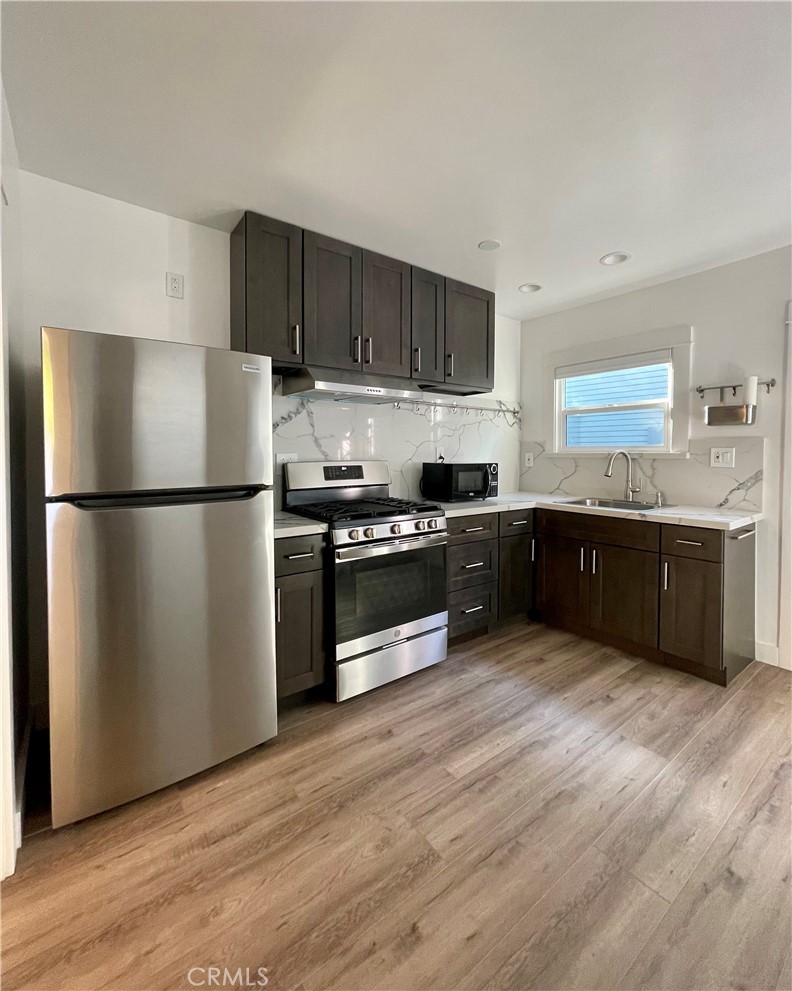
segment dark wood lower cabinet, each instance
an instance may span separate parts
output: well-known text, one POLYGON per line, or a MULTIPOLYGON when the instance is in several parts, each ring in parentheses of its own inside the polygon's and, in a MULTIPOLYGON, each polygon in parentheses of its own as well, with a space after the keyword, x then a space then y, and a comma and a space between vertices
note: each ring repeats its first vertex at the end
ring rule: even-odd
POLYGON ((721 564, 684 557, 663 556, 661 562, 660 625, 659 647, 662 651, 697 664, 720 670, 722 662, 723 600, 723 569, 721 564))
POLYGON ((545 621, 551 625, 578 628, 589 624, 589 595, 590 587, 588 569, 590 546, 587 541, 547 534, 543 537, 544 597, 543 613, 545 621))
POLYGON ((285 576, 276 579, 276 662, 278 699, 321 684, 325 679, 324 622, 324 578, 322 570, 285 576))
POLYGON ((590 591, 589 625, 594 630, 647 646, 656 646, 658 633, 658 557, 656 553, 596 543, 591 543, 590 550, 591 584, 590 591))
POLYGON ((533 538, 531 534, 503 537, 499 540, 499 619, 503 621, 520 616, 524 616, 532 609, 533 599, 533 573, 532 552, 533 538))

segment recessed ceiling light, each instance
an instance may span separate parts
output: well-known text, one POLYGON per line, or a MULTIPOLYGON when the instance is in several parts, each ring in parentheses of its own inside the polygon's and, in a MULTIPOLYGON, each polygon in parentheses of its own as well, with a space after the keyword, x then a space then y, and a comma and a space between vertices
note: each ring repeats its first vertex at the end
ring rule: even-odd
POLYGON ((494 239, 485 239, 478 243, 478 248, 482 250, 487 251, 497 250, 501 245, 501 241, 494 239))
POLYGON ((627 252, 618 251, 606 254, 599 259, 600 264, 607 266, 612 266, 621 264, 629 260, 631 256, 627 252))
POLYGON ((518 289, 521 292, 527 294, 534 293, 540 291, 543 287, 539 284, 535 284, 527 283, 519 286, 518 289))

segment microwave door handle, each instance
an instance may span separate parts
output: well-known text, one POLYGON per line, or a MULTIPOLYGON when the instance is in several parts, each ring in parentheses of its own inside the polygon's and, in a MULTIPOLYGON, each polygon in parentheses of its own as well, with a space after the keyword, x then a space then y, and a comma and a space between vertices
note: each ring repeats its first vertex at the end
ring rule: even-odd
POLYGON ((486 464, 484 469, 485 477, 485 482, 483 499, 488 498, 490 492, 491 482, 491 474, 489 464, 486 464))

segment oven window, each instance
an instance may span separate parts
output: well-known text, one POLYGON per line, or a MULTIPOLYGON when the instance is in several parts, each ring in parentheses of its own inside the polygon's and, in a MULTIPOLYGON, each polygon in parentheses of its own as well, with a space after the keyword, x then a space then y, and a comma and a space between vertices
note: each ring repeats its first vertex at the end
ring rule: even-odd
POLYGON ((335 570, 336 643, 341 644, 400 626, 447 610, 445 548, 441 545, 418 550, 402 551, 393 554, 336 563, 335 570))
POLYGON ((485 478, 484 474, 481 470, 471 471, 459 471, 457 478, 457 487, 460 493, 480 493, 484 491, 485 478))

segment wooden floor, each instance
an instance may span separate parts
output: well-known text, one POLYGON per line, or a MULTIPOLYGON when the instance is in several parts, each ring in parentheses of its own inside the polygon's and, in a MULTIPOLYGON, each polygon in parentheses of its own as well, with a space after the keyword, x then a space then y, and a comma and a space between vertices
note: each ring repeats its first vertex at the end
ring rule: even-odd
POLYGON ((522 624, 454 651, 444 664, 341 706, 322 703, 288 714, 278 739, 212 772, 82 824, 32 837, 20 852, 18 871, 2 888, 3 988, 189 989, 189 968, 217 966, 231 970, 267 967, 270 989, 551 989, 790 989, 790 673, 754 662, 727 690, 539 625, 522 624))

